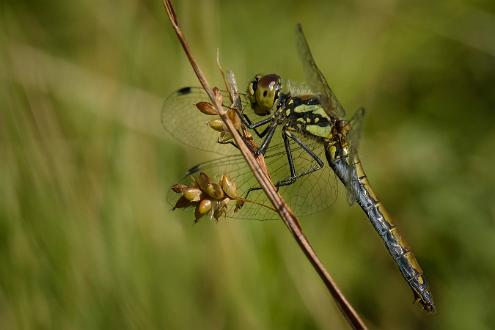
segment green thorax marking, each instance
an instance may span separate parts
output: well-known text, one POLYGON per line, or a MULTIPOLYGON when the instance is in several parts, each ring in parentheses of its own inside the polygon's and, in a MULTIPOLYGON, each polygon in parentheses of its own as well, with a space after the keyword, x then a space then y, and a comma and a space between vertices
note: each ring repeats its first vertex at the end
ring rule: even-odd
POLYGON ((303 133, 307 133, 316 137, 327 138, 331 136, 332 121, 319 102, 318 98, 311 96, 293 96, 295 97, 288 96, 284 101, 283 98, 279 109, 282 110, 289 121, 289 126, 303 133))

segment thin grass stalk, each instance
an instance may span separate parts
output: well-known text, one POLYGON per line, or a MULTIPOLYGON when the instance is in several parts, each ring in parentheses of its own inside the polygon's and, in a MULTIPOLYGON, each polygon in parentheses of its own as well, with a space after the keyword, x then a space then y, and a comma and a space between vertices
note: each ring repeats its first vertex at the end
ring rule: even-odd
POLYGON ((335 301, 340 311, 353 329, 368 329, 353 307, 340 290, 331 276, 320 261, 310 243, 304 234, 298 220, 290 208, 278 193, 277 190, 267 174, 267 169, 263 167, 263 162, 258 162, 251 152, 227 115, 225 110, 222 105, 222 98, 221 94, 215 92, 209 85, 205 76, 200 68, 191 51, 184 35, 181 29, 174 9, 170 0, 163 0, 167 15, 191 65, 200 83, 212 102, 221 118, 230 131, 237 146, 260 185, 298 244, 317 272, 335 301))

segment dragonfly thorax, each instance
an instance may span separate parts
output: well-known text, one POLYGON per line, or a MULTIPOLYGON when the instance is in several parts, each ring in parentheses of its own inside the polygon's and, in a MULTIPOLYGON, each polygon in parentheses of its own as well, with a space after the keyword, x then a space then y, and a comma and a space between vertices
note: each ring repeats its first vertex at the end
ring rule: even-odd
POLYGON ((252 109, 257 115, 264 116, 272 115, 272 120, 278 124, 284 124, 289 128, 304 134, 308 134, 320 138, 326 138, 330 136, 332 124, 332 120, 326 113, 317 96, 313 95, 292 95, 291 91, 286 92, 282 92, 282 80, 280 76, 276 74, 270 74, 262 75, 258 74, 250 83, 247 90, 252 109))
POLYGON ((304 96, 291 96, 286 98, 282 98, 282 103, 279 109, 288 118, 287 126, 306 135, 310 135, 316 138, 321 138, 325 139, 330 138, 333 125, 334 124, 332 120, 325 111, 316 95, 306 95, 304 96))

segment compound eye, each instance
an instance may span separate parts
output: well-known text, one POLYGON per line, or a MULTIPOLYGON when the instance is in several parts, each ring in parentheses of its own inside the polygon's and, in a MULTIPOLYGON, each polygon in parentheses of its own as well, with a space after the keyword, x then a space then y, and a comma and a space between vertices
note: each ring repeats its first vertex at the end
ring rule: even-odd
POLYGON ((267 94, 271 91, 275 92, 279 90, 280 90, 281 86, 281 77, 275 74, 268 74, 261 77, 257 80, 258 82, 258 86, 260 89, 267 90, 267 94))

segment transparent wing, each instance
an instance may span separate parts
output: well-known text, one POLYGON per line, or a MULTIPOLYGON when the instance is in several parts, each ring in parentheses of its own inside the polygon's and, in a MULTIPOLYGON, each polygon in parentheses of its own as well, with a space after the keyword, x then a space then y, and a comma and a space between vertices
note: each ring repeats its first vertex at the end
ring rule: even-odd
MULTIPOLYGON (((170 135, 180 142, 184 144, 200 150, 213 152, 225 155, 235 153, 237 150, 230 145, 221 144, 217 143, 219 133, 210 128, 207 124, 209 121, 219 117, 204 114, 199 111, 195 105, 199 102, 210 102, 209 98, 202 88, 198 87, 186 87, 180 89, 169 96, 164 102, 161 112, 161 121, 164 128, 170 135)), ((239 94, 243 109, 250 108, 250 104, 245 94, 239 94)), ((230 98, 227 91, 221 91, 224 98, 224 106, 230 106, 230 98)))
POLYGON ((328 114, 334 118, 339 119, 345 117, 345 111, 328 84, 325 78, 317 66, 311 52, 302 28, 301 24, 297 24, 296 29, 297 48, 306 76, 307 82, 312 90, 319 95, 320 102, 328 114))
MULTIPOLYGON (((365 113, 365 108, 359 108, 353 116, 350 121, 351 129, 347 135, 347 141, 349 145, 349 156, 348 158, 349 164, 353 164, 358 158, 358 151, 360 138, 362 133, 363 121, 365 113)), ((347 197, 348 201, 351 206, 356 199, 356 197, 354 193, 354 189, 351 189, 352 180, 349 180, 347 187, 347 197)), ((357 179, 356 175, 352 175, 355 170, 355 166, 348 166, 348 178, 352 178, 357 179)))
MULTIPOLYGON (((263 220, 270 220, 279 219, 278 214, 273 211, 271 204, 262 190, 250 190, 259 188, 258 183, 241 155, 236 154, 196 165, 187 171, 183 179, 186 184, 191 184, 191 176, 198 176, 200 172, 204 172, 216 182, 225 173, 235 184, 239 195, 244 198, 249 190, 247 200, 242 208, 235 213, 232 205, 227 213, 227 217, 240 219, 263 220)), ((279 191, 291 208, 299 215, 305 215, 317 212, 330 206, 335 201, 337 194, 336 178, 326 163, 323 168, 300 178, 290 185, 280 187, 279 191)), ((285 148, 279 137, 277 144, 276 140, 267 151, 265 159, 270 176, 274 183, 288 177, 290 173, 285 148)), ((315 161, 301 148, 295 142, 291 142, 291 148, 297 172, 302 172, 316 165, 315 161)), ((324 161, 324 148, 320 143, 302 136, 297 136, 311 149, 324 161)), ((169 204, 174 205, 178 198, 178 193, 169 192, 169 204)), ((191 209, 185 209, 192 214, 191 209)))

